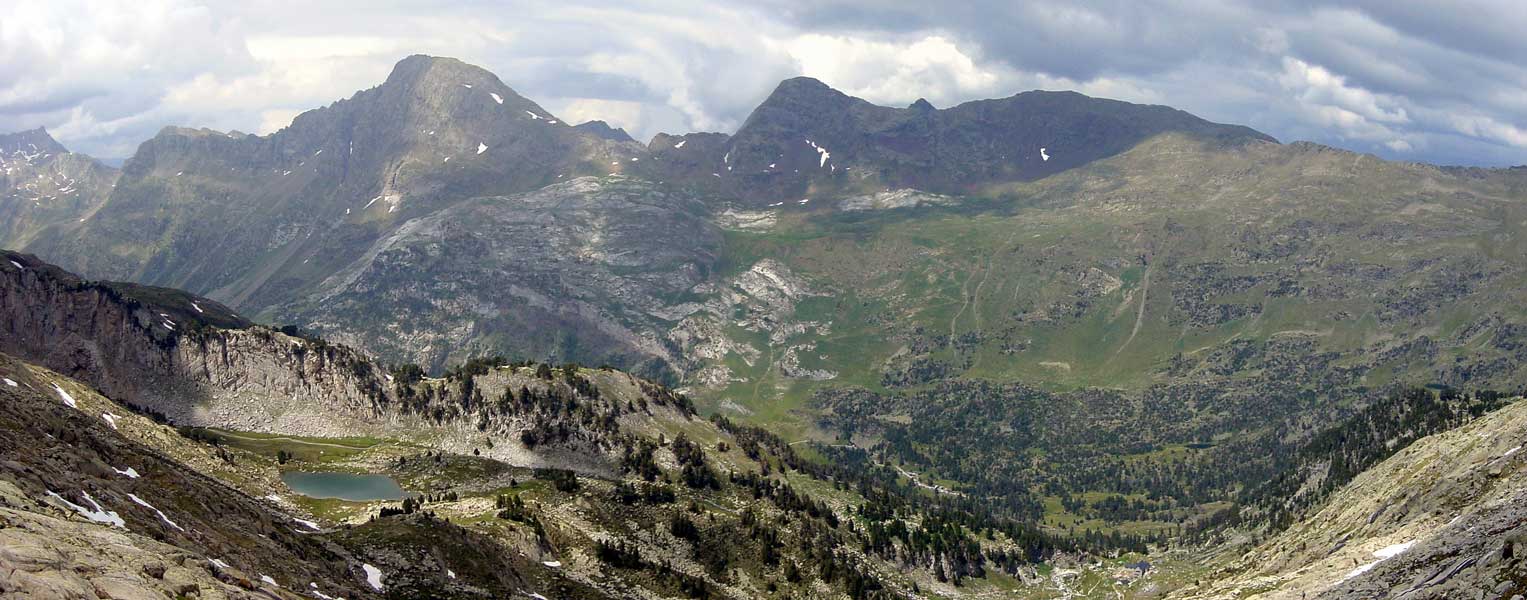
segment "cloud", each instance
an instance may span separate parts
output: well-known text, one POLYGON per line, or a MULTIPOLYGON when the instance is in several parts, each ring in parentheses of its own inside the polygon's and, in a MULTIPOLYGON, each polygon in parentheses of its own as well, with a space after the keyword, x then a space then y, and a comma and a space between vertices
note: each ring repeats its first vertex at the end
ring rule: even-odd
POLYGON ((785 44, 790 57, 799 65, 802 74, 830 82, 844 92, 878 102, 905 104, 923 96, 941 104, 968 98, 1000 94, 1011 90, 1015 74, 1003 64, 982 64, 951 40, 937 34, 902 42, 874 40, 857 37, 808 34, 793 38, 785 44))
POLYGON ((908 0, 762 0, 702 3, 661 0, 518 0, 508 3, 251 0, 140 0, 129 5, 78 0, 18 0, 0 21, 0 131, 46 126, 71 148, 102 156, 124 156, 166 124, 266 132, 285 126, 298 111, 325 105, 381 82, 397 59, 415 53, 453 56, 492 70, 513 87, 571 122, 601 118, 643 140, 660 131, 733 131, 781 79, 804 74, 877 103, 903 105, 923 96, 941 107, 1033 89, 1073 89, 1092 95, 1175 106, 1217 121, 1248 124, 1284 140, 1307 139, 1403 159, 1487 165, 1527 164, 1527 81, 1527 14, 1512 0, 1470 0, 1450 10, 1419 0, 1320 1, 1088 0, 1077 2, 994 0, 939 4, 908 0))
POLYGON ((291 125, 296 116, 304 111, 300 109, 268 109, 260 112, 260 119, 259 126, 252 132, 262 135, 267 135, 291 125))

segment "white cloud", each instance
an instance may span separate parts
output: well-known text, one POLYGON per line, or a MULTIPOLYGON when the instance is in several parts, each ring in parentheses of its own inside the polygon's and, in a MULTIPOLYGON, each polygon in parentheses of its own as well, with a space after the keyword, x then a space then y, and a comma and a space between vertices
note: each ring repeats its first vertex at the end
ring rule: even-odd
POLYGON ((1285 57, 1279 80, 1284 87, 1294 92, 1298 100, 1307 104, 1338 109, 1344 113, 1360 116, 1361 120, 1371 120, 1387 123, 1407 123, 1409 119, 1404 108, 1397 106, 1396 99, 1373 93, 1359 87, 1348 85, 1345 78, 1319 66, 1291 57, 1285 57))
POLYGON ((269 109, 260 112, 260 122, 254 133, 265 135, 275 132, 290 125, 298 114, 305 111, 298 109, 269 109))
POLYGON ((1490 117, 1481 115, 1450 114, 1447 119, 1455 132, 1468 136, 1493 140, 1521 148, 1527 148, 1527 131, 1518 126, 1502 122, 1490 117))
POLYGON ((801 73, 821 80, 849 94, 884 103, 905 104, 923 96, 940 103, 996 94, 1006 91, 1002 83, 1016 78, 1010 69, 991 64, 981 65, 954 42, 940 35, 932 35, 904 42, 871 40, 856 37, 809 34, 790 39, 786 44, 789 54, 800 66, 801 73))

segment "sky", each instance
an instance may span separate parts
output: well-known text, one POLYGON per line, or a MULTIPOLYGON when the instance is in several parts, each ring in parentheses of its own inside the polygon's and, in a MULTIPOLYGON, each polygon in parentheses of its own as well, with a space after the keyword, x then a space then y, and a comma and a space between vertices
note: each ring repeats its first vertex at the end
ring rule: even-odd
POLYGON ((383 82, 395 62, 412 53, 451 56, 486 68, 569 123, 601 118, 645 141, 658 132, 733 131, 782 79, 803 74, 875 103, 904 107, 921 96, 940 107, 1034 89, 1073 90, 1095 96, 1174 106, 1214 121, 1249 125, 1285 141, 1308 140, 1400 160, 1486 166, 1527 165, 1527 34, 1527 10, 1519 0, 1458 0, 1447 5, 1421 0, 1284 1, 1104 0, 1072 2, 847 0, 719 2, 612 0, 418 2, 365 1, 11 0, 0 8, 0 133, 43 126, 72 150, 107 158, 129 157, 140 143, 168 125, 268 133, 290 124, 292 117, 383 82))

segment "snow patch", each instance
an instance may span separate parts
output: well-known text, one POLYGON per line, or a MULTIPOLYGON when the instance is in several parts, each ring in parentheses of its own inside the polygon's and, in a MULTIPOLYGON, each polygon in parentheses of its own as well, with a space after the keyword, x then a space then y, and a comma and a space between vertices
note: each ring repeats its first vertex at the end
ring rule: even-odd
POLYGON ((168 518, 163 512, 137 496, 133 494, 128 494, 129 499, 139 505, 154 511, 162 521, 179 531, 184 531, 183 528, 168 518))
POLYGON ((383 196, 379 195, 368 202, 363 208, 363 210, 369 207, 377 201, 382 199, 383 196))
POLYGON ((140 477, 140 475, 134 468, 130 467, 126 469, 117 469, 113 467, 114 471, 119 474, 127 477, 130 479, 136 479, 140 477))
POLYGON ((274 579, 267 575, 260 575, 260 580, 265 583, 276 587, 280 587, 274 579))
POLYGON ((1043 161, 1048 161, 1050 158, 1045 148, 1041 147, 1040 150, 1040 154, 1043 161))
POLYGON ((321 531, 321 527, 316 523, 312 521, 294 518, 293 520, 298 523, 303 525, 308 528, 315 531, 321 531))
POLYGON ((453 570, 447 569, 447 574, 450 579, 456 579, 457 577, 453 570))
POLYGON ((550 568, 561 568, 563 564, 559 561, 543 561, 543 565, 550 568))
POLYGON ((8 378, 4 378, 4 383, 11 387, 18 387, 17 382, 8 378))
POLYGON ((193 301, 191 304, 193 308, 194 309, 199 313, 203 313, 205 312, 197 303, 193 301))
POLYGON ((1352 578, 1360 575, 1372 569, 1384 561, 1404 553, 1416 542, 1412 541, 1396 544, 1382 548, 1373 552, 1373 556, 1378 559, 1358 567, 1349 572, 1341 581, 1345 581, 1352 578))
POLYGON ((91 521, 110 525, 126 529, 125 522, 116 512, 106 510, 86 492, 81 492, 85 500, 94 506, 94 510, 88 509, 83 506, 71 502, 55 492, 50 490, 46 493, 55 498, 91 521))
POLYGON ((229 564, 221 560, 217 559, 209 559, 210 564, 217 568, 225 570, 230 568, 229 564))
POLYGON ((380 569, 370 564, 363 564, 362 567, 367 577, 367 583, 373 588, 378 591, 383 591, 383 574, 380 569))
POLYGON ((56 384, 53 385, 55 389, 65 404, 72 408, 78 408, 76 400, 71 395, 56 384))
POLYGON ((484 143, 479 143, 476 153, 480 155, 486 151, 489 147, 484 143))
POLYGON ((687 140, 682 140, 673 146, 674 149, 679 149, 683 147, 687 142, 687 140))
POLYGON ((538 115, 528 110, 525 110, 526 114, 530 116, 533 120, 538 120, 542 118, 538 115))
POLYGON ((23 270, 27 269, 24 266, 17 262, 13 260, 9 261, 12 265, 19 269, 23 270))
POLYGON ((499 94, 490 92, 490 95, 497 104, 503 104, 503 99, 499 94))
POLYGON ((1393 545, 1378 550, 1373 553, 1374 556, 1381 559, 1388 559, 1403 553, 1409 549, 1415 542, 1412 541, 1402 543, 1393 545))
POLYGON ((102 419, 106 421, 115 431, 119 429, 117 422, 118 416, 110 413, 102 413, 101 415, 102 419))
POLYGON ((812 140, 807 139, 806 142, 809 145, 819 153, 819 168, 825 166, 830 156, 830 152, 826 149, 813 142, 812 140))
POLYGON ((474 87, 470 84, 467 84, 463 83, 462 86, 468 89, 472 89, 474 87))

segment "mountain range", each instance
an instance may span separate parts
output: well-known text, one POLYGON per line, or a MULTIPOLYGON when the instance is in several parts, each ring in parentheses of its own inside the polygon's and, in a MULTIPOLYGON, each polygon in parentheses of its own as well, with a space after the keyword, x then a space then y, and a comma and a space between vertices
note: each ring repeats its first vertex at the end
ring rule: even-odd
MULTIPOLYGON (((581 199, 615 184, 662 190, 657 209, 677 214, 709 214, 726 205, 798 208, 807 193, 913 186, 938 192, 969 190, 993 181, 1034 179, 1113 154, 1157 132, 1178 131, 1219 141, 1271 139, 1245 128, 1214 125, 1175 110, 1038 92, 938 111, 924 104, 901 110, 876 107, 805 78, 784 81, 735 135, 659 136, 644 148, 599 122, 572 127, 483 70, 449 59, 415 56, 401 61, 383 85, 295 118, 291 126, 265 137, 171 127, 144 144, 119 172, 82 159, 91 176, 73 176, 72 204, 49 202, 49 214, 4 238, 6 246, 33 251, 90 276, 174 286, 209 294, 245 312, 315 329, 394 358, 436 367, 484 351, 557 356, 594 363, 608 361, 680 377, 688 370, 665 332, 674 326, 673 302, 707 280, 720 259, 715 225, 678 223, 693 235, 675 236, 647 228, 653 220, 623 213, 644 208, 628 201, 601 206, 602 220, 555 228, 591 233, 574 248, 524 247, 491 269, 524 282, 506 296, 455 301, 478 306, 434 307, 435 318, 452 318, 417 338, 407 330, 420 315, 335 316, 331 301, 358 286, 395 286, 401 310, 439 301, 401 281, 388 261, 418 252, 419 234, 435 244, 505 232, 526 245, 557 245, 534 232, 548 213, 538 196, 585 176, 567 195, 581 199), (449 226, 450 216, 469 212, 464 204, 488 198, 484 210, 512 214, 527 229, 480 231, 476 222, 449 226), (599 243, 617 223, 637 238, 660 239, 671 253, 627 245, 612 251, 599 243), (594 290, 564 290, 592 276, 560 278, 547 273, 586 265, 615 280, 594 290), (617 271, 655 265, 663 274, 646 277, 617 271), (424 234, 415 219, 434 220, 424 234)), ((7 187, 25 191, 35 174, 12 174, 7 187)), ((52 156, 74 158, 49 138, 39 140, 52 156)), ((22 194, 4 208, 15 212, 27 197, 22 194)))
MULTIPOLYGON (((654 573, 651 560, 630 572, 657 595, 702 588, 726 597, 827 594, 965 595, 961 580, 987 592, 1069 595, 1113 580, 1140 597, 1291 597, 1296 591, 1360 598, 1408 587, 1419 597, 1448 597, 1466 580, 1489 593, 1512 589, 1509 513, 1488 512, 1484 499, 1516 494, 1509 399, 1527 386, 1527 169, 1471 169, 1396 162, 1215 123, 1168 108, 1041 90, 939 109, 922 99, 905 108, 877 106, 805 77, 783 81, 733 133, 659 134, 644 145, 602 120, 570 125, 482 69, 448 58, 408 56, 381 85, 303 115, 269 136, 167 127, 116 169, 65 149, 41 129, 0 137, 0 247, 9 248, 1 348, 21 369, 176 425, 258 435, 387 440, 386 445, 615 482, 630 478, 644 442, 673 455, 658 464, 675 482, 699 475, 681 455, 787 482, 862 527, 830 543, 844 554, 792 554, 793 564, 842 569, 811 592, 750 555, 738 575, 681 566, 706 583, 654 573), (1444 486, 1460 495, 1445 502, 1416 494, 1441 479, 1385 486, 1364 471, 1410 472, 1432 455, 1406 446, 1473 453, 1444 486), (1331 581, 1337 564, 1403 537, 1427 550, 1331 581), (1409 505, 1389 527, 1358 523, 1329 502, 1409 505), (1421 519, 1420 511, 1493 515, 1487 537, 1421 519), (908 539, 854 518, 903 503, 908 539), (1451 430, 1468 426, 1501 441, 1462 449, 1451 430), (1120 575, 1139 557, 1158 562, 1151 578, 1120 575), (776 448, 738 459, 713 446, 776 448), (707 450, 667 449, 680 431, 707 450), (1332 441, 1366 436, 1374 448, 1358 449, 1332 441)), ((667 551, 663 539, 588 534, 588 514, 546 513, 538 517, 579 533, 583 556, 621 557, 594 542, 624 539, 650 555, 667 551)), ((737 516, 768 495, 732 493, 735 478, 691 499, 737 516)), ((568 594, 611 595, 620 585, 578 575, 568 594)), ((531 589, 522 579, 475 586, 496 592, 531 589)), ((364 453, 346 468, 374 467, 385 453, 364 453)), ((462 491, 478 484, 459 477, 430 484, 462 491)), ((375 546, 337 542, 358 558, 375 546)), ((440 510, 476 519, 467 504, 440 510)), ((640 519, 676 520, 665 508, 640 519)))

